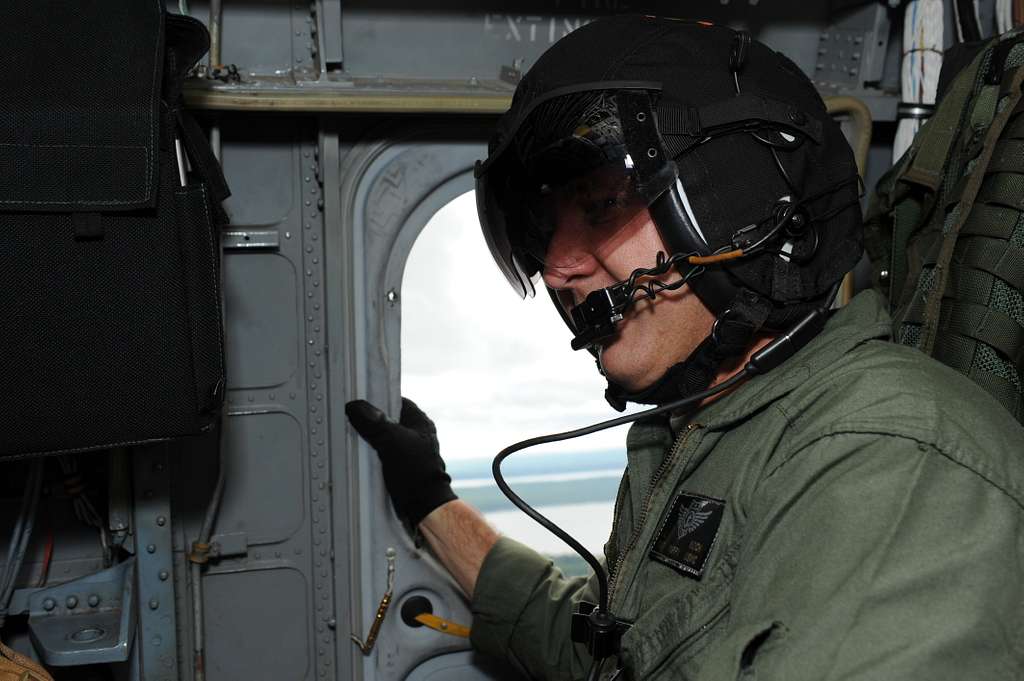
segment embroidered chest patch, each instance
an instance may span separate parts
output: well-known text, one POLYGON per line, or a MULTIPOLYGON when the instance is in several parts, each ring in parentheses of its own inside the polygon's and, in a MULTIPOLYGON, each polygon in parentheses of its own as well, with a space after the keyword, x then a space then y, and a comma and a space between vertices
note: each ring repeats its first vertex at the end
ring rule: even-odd
POLYGON ((679 492, 662 520, 650 553, 650 557, 671 567, 682 574, 699 579, 715 542, 724 511, 726 501, 685 492, 679 492))

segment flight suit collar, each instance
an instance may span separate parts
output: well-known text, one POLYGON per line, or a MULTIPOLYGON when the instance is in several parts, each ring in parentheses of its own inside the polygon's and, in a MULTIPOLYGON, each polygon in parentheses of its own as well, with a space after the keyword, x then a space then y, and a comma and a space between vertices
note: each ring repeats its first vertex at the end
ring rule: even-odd
MULTIPOLYGON (((611 605, 615 614, 635 620, 635 629, 624 637, 623 662, 640 678, 662 663, 670 652, 711 626, 728 606, 728 590, 722 586, 732 581, 737 559, 737 535, 724 534, 717 543, 718 559, 712 557, 699 581, 682 576, 671 605, 665 605, 656 613, 644 610, 644 579, 651 579, 649 551, 659 523, 675 493, 714 452, 719 441, 756 414, 810 380, 824 380, 833 366, 848 352, 867 341, 890 337, 890 321, 879 296, 870 291, 860 294, 830 318, 824 330, 804 348, 771 373, 751 379, 736 390, 695 413, 673 433, 666 419, 637 422, 630 431, 628 441, 629 483, 635 490, 630 496, 629 532, 618 532, 618 539, 635 532, 638 538, 624 555, 611 605), (653 496, 645 502, 651 509, 643 519, 641 498, 649 492, 653 496), (661 474, 656 489, 650 482, 656 470, 661 474)), ((694 483, 682 491, 724 499, 734 505, 723 487, 694 483)))
POLYGON ((754 377, 731 393, 687 416, 672 419, 672 430, 668 424, 668 419, 656 417, 638 421, 630 429, 627 439, 627 457, 632 479, 646 482, 674 441, 673 430, 679 431, 689 423, 700 424, 702 428, 713 430, 725 429, 786 395, 806 381, 826 371, 845 354, 862 343, 876 339, 888 340, 891 335, 891 320, 885 309, 883 299, 874 290, 866 290, 853 298, 850 303, 834 313, 821 333, 791 358, 768 374, 754 377))
POLYGON ((787 394, 805 382, 829 370, 841 357, 854 348, 870 340, 888 340, 891 336, 891 321, 880 295, 873 290, 866 290, 853 298, 847 305, 833 313, 822 332, 791 358, 769 373, 754 377, 731 393, 715 401, 690 415, 689 421, 713 430, 725 428, 736 422, 744 419, 787 394))
MULTIPOLYGON (((805 382, 827 371, 838 359, 858 345, 873 339, 888 339, 891 334, 891 322, 881 297, 871 289, 854 296, 849 304, 835 312, 819 335, 787 361, 768 374, 757 376, 730 393, 687 417, 672 419, 672 424, 663 416, 639 420, 630 428, 627 438, 627 467, 628 471, 630 518, 634 521, 641 516, 644 493, 650 481, 690 423, 700 431, 690 440, 700 440, 709 432, 726 430, 794 390, 805 382)), ((693 447, 691 442, 687 447, 691 452, 673 465, 672 477, 683 479, 704 460, 710 449, 693 447)))

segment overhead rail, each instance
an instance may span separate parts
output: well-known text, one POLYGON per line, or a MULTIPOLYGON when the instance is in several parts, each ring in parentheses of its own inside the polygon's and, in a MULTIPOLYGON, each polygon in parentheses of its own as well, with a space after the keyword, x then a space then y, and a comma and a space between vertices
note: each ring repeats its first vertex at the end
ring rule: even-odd
MULTIPOLYGON (((235 85, 217 83, 196 79, 187 83, 184 91, 187 104, 191 107, 212 110, 278 111, 291 112, 501 114, 510 107, 513 88, 501 81, 417 81, 376 78, 299 85, 285 80, 235 85)), ((858 129, 858 138, 863 137, 865 116, 868 123, 866 130, 870 141, 870 113, 863 103, 847 96, 828 96, 823 99, 832 114, 852 114, 858 129)), ((858 161, 865 155, 858 144, 858 161)))
POLYGON ((186 102, 191 107, 212 110, 278 111, 287 112, 495 114, 503 113, 510 106, 513 88, 502 81, 473 80, 469 81, 417 81, 377 78, 297 84, 283 78, 279 81, 268 80, 250 84, 224 84, 197 79, 190 81, 184 91, 186 102))

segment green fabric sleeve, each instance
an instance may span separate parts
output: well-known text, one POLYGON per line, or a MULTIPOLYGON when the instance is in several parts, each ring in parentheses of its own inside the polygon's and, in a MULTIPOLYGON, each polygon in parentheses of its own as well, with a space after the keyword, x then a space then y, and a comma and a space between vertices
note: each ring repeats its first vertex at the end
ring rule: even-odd
POLYGON ((571 616, 579 600, 596 601, 596 583, 593 576, 568 579, 549 560, 532 549, 507 537, 501 537, 485 558, 475 586, 471 607, 473 615, 471 642, 477 650, 510 662, 530 678, 555 680, 584 678, 590 659, 584 647, 570 641, 571 616))
POLYGON ((926 443, 907 438, 869 433, 842 433, 823 437, 800 450, 764 478, 751 512, 750 542, 740 560, 728 634, 705 679, 733 679, 748 673, 762 681, 831 681, 925 679, 929 681, 1018 678, 1024 665, 1024 548, 1021 507, 1014 497, 989 480, 926 443))

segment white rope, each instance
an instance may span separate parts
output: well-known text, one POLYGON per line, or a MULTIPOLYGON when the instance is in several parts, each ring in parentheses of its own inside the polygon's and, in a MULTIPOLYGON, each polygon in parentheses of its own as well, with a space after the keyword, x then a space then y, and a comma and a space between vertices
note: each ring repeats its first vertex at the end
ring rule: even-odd
MULTIPOLYGON (((905 9, 903 35, 903 53, 901 71, 901 98, 903 102, 929 104, 934 104, 942 62, 943 36, 943 0, 912 0, 905 9)), ((898 160, 909 147, 915 135, 923 122, 919 119, 901 119, 898 124, 893 150, 893 161, 898 160)))

